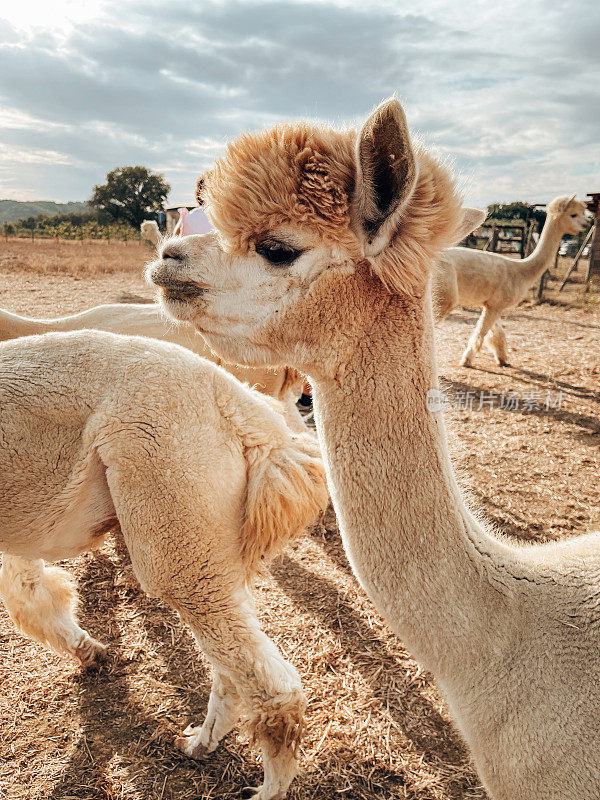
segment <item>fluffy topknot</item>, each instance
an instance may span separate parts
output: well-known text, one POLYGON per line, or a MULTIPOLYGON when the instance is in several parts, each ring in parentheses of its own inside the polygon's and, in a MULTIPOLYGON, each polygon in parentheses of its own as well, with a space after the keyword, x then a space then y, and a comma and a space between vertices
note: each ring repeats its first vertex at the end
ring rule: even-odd
POLYGON ((546 210, 548 214, 562 214, 571 206, 573 207, 573 211, 577 211, 579 213, 585 210, 586 205, 580 201, 576 201, 576 192, 575 194, 556 197, 547 205, 546 210))
POLYGON ((255 134, 245 134, 228 146, 225 155, 205 177, 203 195, 211 221, 222 237, 225 249, 230 252, 245 252, 252 241, 262 234, 282 224, 309 226, 316 229, 323 238, 337 239, 349 225, 349 204, 353 186, 353 136, 299 123, 294 125, 283 125, 255 134))
MULTIPOLYGON (((258 238, 282 225, 311 228, 322 238, 339 244, 358 260, 364 257, 359 239, 352 230, 350 209, 354 188, 356 169, 355 155, 356 131, 338 131, 304 123, 282 125, 254 134, 245 134, 228 145, 225 155, 205 177, 203 196, 208 214, 221 237, 224 249, 231 253, 245 253, 258 238)), ((378 255, 369 259, 373 270, 389 290, 417 294, 424 290, 430 266, 443 249, 454 243, 462 218, 461 200, 449 171, 421 147, 417 145, 415 152, 419 168, 419 177, 389 246, 378 255)))

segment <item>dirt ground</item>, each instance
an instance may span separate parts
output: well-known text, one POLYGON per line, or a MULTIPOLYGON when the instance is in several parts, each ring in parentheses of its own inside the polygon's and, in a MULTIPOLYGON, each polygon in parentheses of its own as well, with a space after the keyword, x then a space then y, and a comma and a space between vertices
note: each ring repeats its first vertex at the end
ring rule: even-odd
MULTIPOLYGON (((191 638, 171 611, 137 591, 120 551, 111 542, 95 556, 84 556, 71 564, 82 593, 81 623, 110 647, 111 659, 98 673, 82 673, 77 666, 18 635, 4 612, 0 610, 0 798, 14 800, 199 800, 203 798, 239 798, 242 787, 260 782, 261 766, 243 734, 234 731, 207 763, 195 763, 176 752, 172 738, 190 722, 202 720, 210 684, 209 673, 191 638)), ((309 702, 299 775, 289 794, 297 800, 393 798, 416 800, 483 800, 484 796, 435 686, 386 627, 352 577, 342 551, 332 510, 321 523, 286 551, 256 592, 264 628, 300 671, 309 702)), ((474 503, 503 531, 523 539, 547 540, 600 528, 600 312, 547 305, 520 308, 505 319, 513 367, 498 369, 488 354, 482 354, 471 371, 456 365, 477 316, 472 312, 455 312, 438 328, 439 362, 450 403, 446 413, 454 464, 474 503)), ((59 273, 36 274, 0 265, 0 307, 43 317, 73 312, 128 292, 150 296, 137 271, 74 277, 59 273)))

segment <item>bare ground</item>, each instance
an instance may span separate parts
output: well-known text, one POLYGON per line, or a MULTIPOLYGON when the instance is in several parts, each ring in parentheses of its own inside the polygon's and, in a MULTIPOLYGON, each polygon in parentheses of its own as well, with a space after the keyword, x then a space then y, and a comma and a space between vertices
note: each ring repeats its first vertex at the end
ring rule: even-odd
MULTIPOLYGON (((242 787, 260 781, 261 767, 243 735, 234 731, 207 763, 194 763, 173 749, 173 736, 190 722, 203 718, 211 677, 189 634, 170 610, 139 593, 119 549, 111 543, 98 553, 71 562, 82 592, 81 620, 93 635, 110 645, 111 659, 98 673, 82 673, 74 664, 19 636, 0 609, 0 797, 12 800, 189 800, 203 798, 239 798, 242 787)), ((440 800, 485 798, 435 687, 386 627, 352 577, 341 548, 331 509, 322 522, 285 552, 256 592, 264 628, 300 670, 309 701, 300 775, 289 794, 297 800, 321 798, 440 800)), ((456 366, 477 315, 470 312, 455 312, 439 328, 439 365, 453 403, 447 411, 454 462, 474 501, 502 531, 524 539, 550 539, 600 528, 600 313, 547 305, 518 309, 505 321, 514 366, 501 370, 483 353, 472 370, 456 366), (519 402, 514 410, 499 408, 511 392, 519 402)), ((0 306, 39 317, 68 313, 117 298, 123 291, 151 295, 136 272, 90 275, 79 281, 66 274, 39 274, 0 267, 0 306)))

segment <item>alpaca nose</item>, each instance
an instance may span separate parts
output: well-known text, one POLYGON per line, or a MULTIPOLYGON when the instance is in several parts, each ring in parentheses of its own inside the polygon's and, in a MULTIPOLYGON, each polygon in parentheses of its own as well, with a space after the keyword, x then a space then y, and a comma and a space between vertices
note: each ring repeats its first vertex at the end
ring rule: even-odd
POLYGON ((183 251, 180 246, 176 243, 169 242, 162 250, 161 255, 162 259, 170 259, 175 261, 185 262, 185 255, 183 251))
POLYGON ((147 274, 151 283, 158 287, 167 288, 177 282, 177 280, 171 270, 164 268, 160 262, 150 269, 147 274))

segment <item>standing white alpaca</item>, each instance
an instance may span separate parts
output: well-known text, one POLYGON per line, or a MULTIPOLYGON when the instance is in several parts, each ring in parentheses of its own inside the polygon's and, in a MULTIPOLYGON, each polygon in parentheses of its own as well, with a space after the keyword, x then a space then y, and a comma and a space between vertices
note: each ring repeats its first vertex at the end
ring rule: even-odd
POLYGON ((600 537, 591 535, 549 545, 521 546, 496 537, 465 505, 449 462, 443 418, 427 410, 427 393, 438 385, 428 278, 441 251, 482 222, 483 213, 470 214, 465 225, 457 191, 444 167, 411 141, 400 105, 394 98, 381 106, 367 121, 359 135, 306 125, 285 125, 235 141, 205 181, 206 208, 219 235, 192 236, 164 247, 150 273, 170 314, 193 323, 225 357, 256 363, 289 363, 309 375, 314 388, 315 419, 344 546, 354 572, 381 613, 421 664, 432 671, 468 744, 481 779, 493 800, 587 800, 600 797, 600 537))
POLYGON ((19 337, 51 332, 93 329, 122 334, 145 336, 180 345, 221 366, 241 381, 280 401, 286 421, 292 430, 298 433, 306 432, 307 428, 296 406, 296 402, 301 393, 304 379, 296 370, 286 367, 276 370, 266 367, 249 367, 227 363, 213 352, 202 337, 192 326, 185 324, 178 325, 166 318, 157 304, 105 304, 65 317, 50 319, 36 319, 22 316, 0 309, 0 342, 19 337))
POLYGON ((434 312, 437 321, 442 320, 459 305, 482 306, 483 310, 460 362, 462 366, 470 367, 474 357, 480 350, 484 341, 493 354, 498 365, 505 366, 509 363, 505 333, 499 321, 499 316, 508 309, 516 306, 525 298, 529 289, 553 262, 562 238, 566 234, 576 235, 587 226, 586 205, 572 196, 556 197, 547 207, 547 217, 538 244, 530 256, 522 260, 515 260, 499 254, 461 247, 451 248, 444 252, 434 270, 432 279, 434 312))
POLYGON ((282 797, 294 775, 304 704, 299 675, 260 629, 248 586, 259 569, 294 533, 304 528, 327 502, 325 478, 317 443, 309 434, 293 435, 267 401, 219 368, 183 348, 140 337, 127 337, 93 331, 27 337, 0 344, 0 549, 4 554, 0 580, 0 594, 14 622, 24 633, 89 665, 101 656, 105 648, 78 625, 73 610, 77 594, 66 571, 43 563, 73 557, 98 546, 109 529, 120 525, 136 576, 147 594, 164 599, 188 624, 215 671, 205 724, 187 731, 178 745, 190 756, 203 758, 236 723, 242 713, 249 717, 251 731, 263 751, 265 782, 254 798, 268 800, 282 797))

